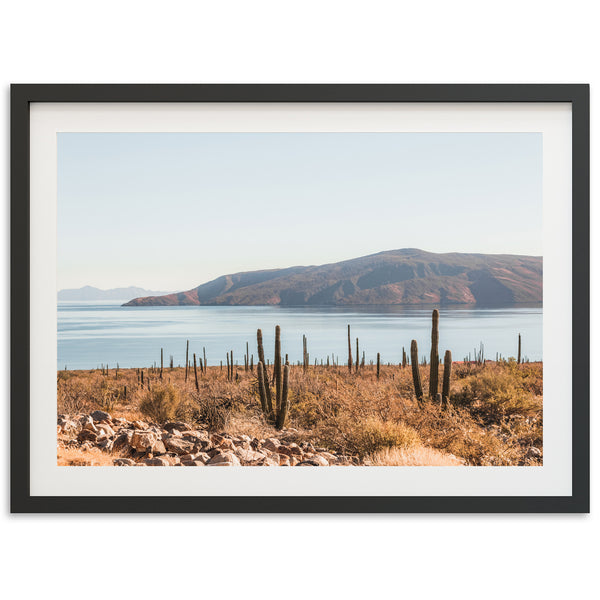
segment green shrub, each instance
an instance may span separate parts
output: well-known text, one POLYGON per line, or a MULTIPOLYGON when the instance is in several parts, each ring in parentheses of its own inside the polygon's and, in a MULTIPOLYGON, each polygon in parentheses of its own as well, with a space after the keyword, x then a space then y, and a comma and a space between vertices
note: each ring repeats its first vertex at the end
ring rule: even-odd
POLYGON ((174 419, 181 401, 178 390, 171 385, 154 386, 151 390, 146 391, 140 403, 140 409, 143 414, 157 423, 163 423, 174 419))
POLYGON ((541 399, 523 386, 519 380, 511 372, 504 371, 486 373, 482 372, 475 376, 468 377, 461 381, 460 389, 452 395, 452 403, 459 406, 464 406, 472 412, 493 420, 514 414, 529 415, 535 414, 541 407, 541 399))

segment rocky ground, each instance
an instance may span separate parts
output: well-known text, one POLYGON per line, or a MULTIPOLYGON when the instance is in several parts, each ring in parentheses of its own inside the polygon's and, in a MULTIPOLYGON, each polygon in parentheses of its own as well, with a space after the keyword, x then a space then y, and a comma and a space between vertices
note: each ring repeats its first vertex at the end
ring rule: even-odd
POLYGON ((296 443, 296 430, 290 428, 282 430, 278 436, 265 439, 252 438, 246 435, 235 436, 223 433, 211 433, 182 422, 169 422, 161 426, 138 420, 130 421, 126 419, 113 417, 107 412, 96 410, 90 414, 58 415, 57 426, 59 464, 89 466, 99 465, 132 466, 312 466, 357 465, 361 463, 357 457, 333 454, 308 442, 296 443), (92 456, 101 456, 103 460, 95 460, 92 456))

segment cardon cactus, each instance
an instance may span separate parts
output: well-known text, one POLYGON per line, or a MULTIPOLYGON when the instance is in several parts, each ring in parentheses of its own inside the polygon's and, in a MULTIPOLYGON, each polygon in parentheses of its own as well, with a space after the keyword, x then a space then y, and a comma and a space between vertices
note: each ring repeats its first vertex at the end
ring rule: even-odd
POLYGON ((289 377, 290 367, 288 361, 283 367, 281 357, 281 333, 280 326, 276 326, 275 341, 274 379, 275 387, 275 408, 272 404, 268 375, 265 368, 264 362, 264 351, 262 345, 262 333, 259 328, 257 337, 259 342, 258 354, 259 352, 258 373, 258 387, 261 405, 263 412, 268 419, 279 429, 283 428, 289 409, 289 377))
POLYGON ((258 357, 258 361, 262 363, 263 366, 262 371, 262 376, 264 381, 264 385, 266 397, 268 412, 270 415, 273 411, 272 404, 271 393, 269 385, 269 379, 264 353, 262 333, 261 329, 257 329, 257 337, 258 357))
POLYGON ((275 349, 274 372, 276 391, 275 395, 276 399, 275 405, 278 413, 281 407, 282 391, 282 372, 281 349, 281 333, 280 326, 277 324, 275 331, 275 349))
POLYGON ((285 422, 289 408, 289 399, 288 395, 289 383, 289 377, 290 367, 287 363, 283 370, 282 393, 280 407, 279 405, 276 420, 276 429, 282 429, 285 423, 285 422))
POLYGON ((195 383, 196 391, 199 391, 199 386, 197 368, 196 355, 197 354, 193 353, 193 363, 194 371, 195 383))
POLYGON ((350 326, 348 323, 348 367, 350 375, 352 372, 352 363, 353 365, 352 356, 352 348, 351 335, 350 326))
POLYGON ((423 391, 419 369, 418 350, 417 340, 411 340, 411 361, 413 378, 413 382, 416 396, 419 406, 423 406, 423 391))
POLYGON ((257 366, 257 374, 259 394, 262 410, 265 415, 270 416, 272 412, 268 407, 265 386, 264 372, 263 363, 259 362, 257 366))
POLYGON ((446 350, 444 358, 444 367, 443 382, 442 391, 443 407, 449 407, 450 388, 450 384, 452 364, 452 355, 450 350, 446 350))
POLYGON ((186 358, 185 377, 185 378, 186 383, 188 378, 189 362, 189 340, 186 340, 186 358))
POLYGON ((431 347, 430 362, 429 398, 433 399, 435 398, 438 392, 439 359, 438 345, 439 341, 439 311, 434 308, 432 315, 431 347))

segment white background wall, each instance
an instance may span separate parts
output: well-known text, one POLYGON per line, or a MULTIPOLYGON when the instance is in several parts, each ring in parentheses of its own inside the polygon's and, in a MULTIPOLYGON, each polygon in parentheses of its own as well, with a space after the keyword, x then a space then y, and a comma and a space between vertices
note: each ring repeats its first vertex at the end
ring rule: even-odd
MULTIPOLYGON (((302 2, 266 1, 63 1, 35 1, 3 5, 0 55, 2 118, 1 172, 5 197, 2 228, 8 238, 9 82, 118 82, 506 82, 588 82, 592 84, 592 157, 598 134, 596 123, 599 99, 597 12, 593 2, 513 1, 486 3, 474 0, 403 2, 306 0, 302 2)), ((532 598, 590 598, 598 591, 599 525, 596 478, 592 479, 592 516, 519 515, 413 516, 8 516, 8 409, 5 403, 2 478, 5 488, 0 525, 0 586, 14 597, 118 597, 188 593, 201 597, 210 593, 222 597, 305 597, 532 598)), ((8 398, 8 293, 2 296, 4 344, 0 358, 1 378, 8 398)), ((2 276, 8 289, 8 243, 2 244, 2 276)), ((592 436, 598 433, 597 409, 592 410, 592 436)), ((592 265, 597 268, 599 245, 592 243, 592 265)), ((592 440, 592 465, 597 466, 598 444, 592 440)), ((598 233, 598 210, 592 209, 593 232, 598 233)), ((598 277, 592 277, 593 302, 597 300, 598 277)), ((592 347, 592 365, 598 354, 592 347)))

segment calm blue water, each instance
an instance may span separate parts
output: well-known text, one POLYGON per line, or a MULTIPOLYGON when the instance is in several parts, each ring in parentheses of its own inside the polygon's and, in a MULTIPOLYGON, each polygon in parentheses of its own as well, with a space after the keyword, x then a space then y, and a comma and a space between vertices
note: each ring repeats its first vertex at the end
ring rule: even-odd
MULTIPOLYGON (((431 309, 402 307, 293 307, 120 307, 121 302, 58 302, 58 369, 80 369, 95 368, 102 364, 124 367, 150 366, 155 360, 159 364, 161 346, 164 350, 165 366, 173 354, 175 364, 185 364, 186 339, 190 339, 190 354, 195 351, 199 356, 205 346, 209 366, 219 364, 229 350, 233 350, 235 361, 242 365, 247 340, 256 362, 256 328, 263 329, 266 356, 272 360, 275 324, 282 327, 282 353, 288 353, 291 363, 302 359, 302 335, 306 333, 311 363, 332 354, 339 356, 340 365, 347 360, 347 325, 350 323, 355 355, 355 338, 359 337, 361 357, 365 350, 367 363, 381 353, 382 363, 401 361, 403 345, 409 352, 411 339, 417 339, 420 355, 428 355, 430 348, 431 309)), ((542 305, 501 308, 448 308, 440 310, 440 354, 450 348, 454 360, 462 360, 483 342, 486 358, 494 360, 498 351, 505 357, 516 356, 518 333, 522 335, 523 355, 533 361, 542 359, 542 305)))

